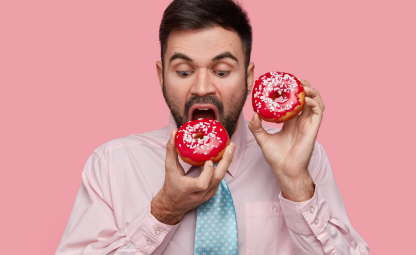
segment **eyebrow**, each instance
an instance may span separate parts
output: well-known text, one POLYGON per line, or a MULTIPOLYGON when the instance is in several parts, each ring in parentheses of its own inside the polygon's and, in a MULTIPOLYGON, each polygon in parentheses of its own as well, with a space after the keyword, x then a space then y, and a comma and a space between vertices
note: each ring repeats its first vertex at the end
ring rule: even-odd
MULTIPOLYGON (((236 61, 238 64, 238 59, 232 54, 229 52, 224 52, 214 57, 211 61, 217 61, 225 58, 229 58, 236 61)), ((169 62, 170 64, 173 60, 177 59, 181 59, 185 60, 189 62, 193 62, 193 60, 189 57, 186 55, 182 53, 174 53, 170 59, 169 62)))
POLYGON ((178 59, 183 59, 189 62, 193 62, 193 60, 189 57, 186 55, 182 53, 174 53, 170 59, 169 62, 170 64, 173 60, 178 59))
POLYGON ((238 59, 232 54, 229 52, 226 52, 222 53, 213 58, 212 61, 217 61, 225 58, 229 58, 235 60, 238 64, 238 59))

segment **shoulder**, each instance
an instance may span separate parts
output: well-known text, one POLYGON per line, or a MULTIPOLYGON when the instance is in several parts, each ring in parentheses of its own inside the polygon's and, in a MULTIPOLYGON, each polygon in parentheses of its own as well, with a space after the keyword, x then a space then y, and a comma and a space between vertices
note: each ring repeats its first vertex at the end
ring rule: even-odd
POLYGON ((93 151, 100 156, 104 156, 112 153, 115 151, 126 150, 130 150, 135 147, 139 146, 150 147, 156 148, 165 149, 167 141, 167 131, 168 133, 167 127, 159 129, 139 134, 131 134, 125 137, 117 138, 104 143, 93 151))
POLYGON ((132 134, 124 137, 113 139, 102 144, 97 148, 93 152, 89 158, 84 169, 84 172, 91 172, 91 171, 109 174, 110 170, 114 164, 128 164, 128 161, 140 160, 156 151, 166 149, 168 127, 163 128, 139 134, 132 134))

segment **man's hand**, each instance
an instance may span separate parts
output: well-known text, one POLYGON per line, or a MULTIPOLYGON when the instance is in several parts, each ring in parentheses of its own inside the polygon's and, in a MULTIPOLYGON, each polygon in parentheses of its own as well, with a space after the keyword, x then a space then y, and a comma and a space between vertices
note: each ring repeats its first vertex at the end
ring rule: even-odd
POLYGON ((249 128, 253 134, 263 153, 266 160, 272 169, 283 194, 288 199, 297 202, 309 200, 314 195, 314 187, 313 182, 307 171, 307 167, 312 153, 319 128, 323 115, 324 105, 319 92, 315 89, 311 88, 310 84, 305 80, 299 79, 303 85, 306 94, 304 107, 301 114, 297 116, 293 119, 284 123, 281 131, 275 134, 270 134, 265 131, 261 125, 261 119, 259 115, 255 113, 252 120, 249 124, 249 128))
POLYGON ((165 163, 165 182, 162 188, 151 202, 151 214, 159 221, 166 224, 173 225, 177 224, 182 218, 186 212, 199 206, 214 196, 220 183, 224 177, 232 160, 235 144, 231 143, 226 149, 214 172, 213 163, 211 160, 205 162, 203 170, 198 178, 186 177, 183 169, 178 160, 178 155, 175 149, 175 136, 177 131, 176 129, 171 132, 171 137, 167 145, 167 149, 165 163))

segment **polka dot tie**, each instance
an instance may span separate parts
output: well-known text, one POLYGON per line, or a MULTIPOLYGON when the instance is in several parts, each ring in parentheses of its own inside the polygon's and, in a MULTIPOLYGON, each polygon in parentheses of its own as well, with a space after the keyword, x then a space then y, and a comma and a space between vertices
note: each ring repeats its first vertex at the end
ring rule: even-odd
MULTIPOLYGON (((235 210, 232 197, 228 186, 224 178, 220 184, 216 193, 212 198, 197 208, 196 229, 195 238, 194 255, 215 255, 220 254, 224 255, 228 254, 233 255, 238 254, 237 223, 235 210)), ((214 164, 214 170, 215 168, 217 164, 214 164)))

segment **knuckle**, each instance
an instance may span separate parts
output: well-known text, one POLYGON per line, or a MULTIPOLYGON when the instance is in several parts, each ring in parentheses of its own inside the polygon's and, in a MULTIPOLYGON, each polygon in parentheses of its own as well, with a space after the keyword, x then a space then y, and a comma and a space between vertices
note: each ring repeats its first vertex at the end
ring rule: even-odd
POLYGON ((199 202, 201 200, 201 196, 198 194, 194 193, 190 195, 190 200, 193 202, 199 202))
POLYGON ((201 190, 201 191, 206 189, 207 188, 207 184, 202 181, 199 179, 194 179, 195 183, 195 185, 196 189, 201 190))
POLYGON ((218 175, 214 175, 212 179, 212 183, 216 185, 221 181, 221 179, 219 175, 217 174, 218 175))
POLYGON ((197 188, 200 190, 206 190, 208 185, 202 182, 197 182, 197 188))

